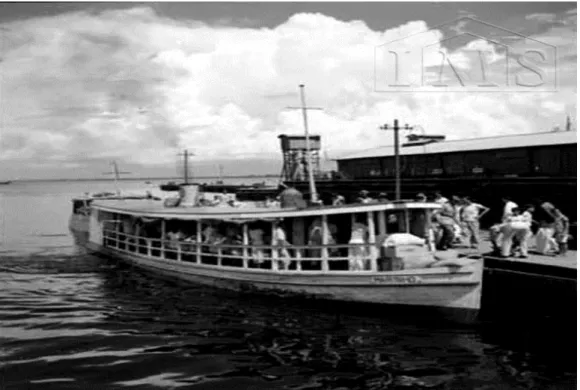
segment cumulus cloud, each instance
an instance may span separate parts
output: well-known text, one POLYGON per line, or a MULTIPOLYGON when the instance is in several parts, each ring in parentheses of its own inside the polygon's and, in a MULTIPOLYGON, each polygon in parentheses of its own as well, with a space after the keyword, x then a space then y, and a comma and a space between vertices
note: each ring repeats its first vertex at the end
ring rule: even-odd
MULTIPOLYGON (((308 103, 325 109, 310 113, 311 132, 323 135, 323 146, 335 156, 343 152, 390 143, 391 138, 377 127, 394 119, 422 126, 427 132, 444 134, 452 138, 547 130, 575 105, 576 89, 575 12, 565 17, 574 24, 553 27, 536 36, 564 48, 558 54, 566 74, 560 77, 560 92, 551 94, 427 94, 421 93, 395 94, 381 93, 374 90, 375 47, 429 30, 426 21, 413 21, 381 31, 373 31, 362 21, 341 21, 322 14, 296 14, 275 28, 237 27, 171 20, 157 14, 149 7, 95 13, 78 12, 6 23, 1 26, 0 85, 0 161, 42 161, 46 164, 72 164, 82 160, 119 159, 129 163, 149 165, 173 163, 177 149, 193 148, 199 161, 269 158, 278 156, 278 134, 303 132, 300 111, 285 109, 299 104, 298 84, 306 83, 308 103)), ((456 48, 439 43, 445 35, 438 29, 415 36, 414 45, 435 44, 434 48, 458 59, 466 49, 489 49, 495 61, 502 53, 481 40, 472 39, 456 48)), ((545 15, 529 15, 534 22, 554 20, 545 15)), ((468 70, 477 65, 463 57, 462 68, 468 70)), ((429 57, 431 65, 436 66, 438 59, 429 57)))

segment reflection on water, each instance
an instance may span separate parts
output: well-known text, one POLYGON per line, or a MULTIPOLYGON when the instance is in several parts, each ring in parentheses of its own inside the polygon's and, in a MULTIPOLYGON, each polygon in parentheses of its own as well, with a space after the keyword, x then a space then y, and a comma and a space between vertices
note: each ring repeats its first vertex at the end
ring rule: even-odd
POLYGON ((473 329, 439 329, 381 317, 346 315, 285 300, 268 299, 161 280, 130 267, 117 265, 108 260, 85 255, 73 256, 35 256, 24 259, 3 259, 0 274, 0 313, 2 345, 0 352, 5 365, 5 387, 34 389, 137 388, 325 389, 448 388, 459 389, 536 388, 575 388, 575 351, 571 349, 566 358, 564 346, 534 351, 534 340, 516 340, 517 332, 512 329, 508 346, 499 338, 503 331, 489 326, 473 329))
POLYGON ((435 388, 440 389, 573 389, 576 383, 575 316, 567 323, 486 324, 475 328, 442 328, 435 324, 417 323, 410 319, 339 313, 335 309, 307 303, 245 295, 159 279, 130 267, 89 255, 75 246, 67 231, 70 196, 83 192, 76 187, 27 188, 21 197, 15 192, 0 197, 3 226, 0 254, 0 355, 4 366, 0 374, 1 389, 150 389, 169 388, 202 389, 389 389, 435 388))

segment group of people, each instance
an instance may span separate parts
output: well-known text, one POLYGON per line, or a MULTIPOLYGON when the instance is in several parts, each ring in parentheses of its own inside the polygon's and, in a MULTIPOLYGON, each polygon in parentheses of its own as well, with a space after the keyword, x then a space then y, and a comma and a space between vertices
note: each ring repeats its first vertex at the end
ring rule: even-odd
POLYGON ((509 198, 503 198, 504 208, 502 221, 491 228, 490 237, 495 250, 502 257, 518 256, 523 258, 528 257, 528 243, 533 234, 532 228, 536 226, 536 251, 542 254, 555 253, 559 255, 566 255, 568 248, 568 244, 570 224, 568 218, 550 202, 541 202, 537 218, 533 217, 536 210, 534 205, 529 204, 521 208, 509 198))
MULTIPOLYGON (((510 198, 504 197, 502 201, 504 206, 501 221, 490 228, 490 237, 494 250, 502 257, 528 257, 529 240, 533 237, 533 230, 537 230, 536 235, 536 250, 542 254, 557 253, 561 255, 566 255, 569 235, 569 220, 562 212, 549 202, 540 203, 540 217, 534 218, 536 207, 530 203, 521 208, 510 198)), ((437 244, 438 248, 443 250, 451 247, 465 237, 471 248, 478 248, 480 241, 480 225, 478 220, 491 209, 473 201, 467 197, 461 198, 454 196, 450 201, 438 193, 435 197, 435 201, 443 206, 434 216, 435 221, 439 228, 437 244)), ((424 194, 419 194, 418 200, 425 201, 424 194)))
MULTIPOLYGON (((516 256, 523 257, 528 257, 528 243, 534 232, 536 237, 536 251, 542 254, 556 253, 562 255, 566 254, 568 248, 569 230, 570 221, 559 209, 549 202, 541 202, 537 214, 535 206, 530 204, 520 207, 512 200, 506 197, 502 199, 504 207, 501 220, 490 228, 490 238, 495 251, 504 257, 516 256)), ((471 248, 478 249, 481 241, 480 235, 480 219, 491 209, 467 197, 452 196, 450 200, 437 191, 431 201, 441 204, 441 208, 433 215, 433 240, 437 249, 444 250, 451 248, 465 240, 471 248)), ((364 204, 390 201, 386 193, 381 193, 375 198, 370 197, 368 191, 361 190, 355 202, 364 204)), ((332 202, 334 206, 345 204, 345 199, 342 195, 334 194, 332 202)), ((418 202, 425 202, 429 201, 425 193, 418 193, 414 200, 418 202)))

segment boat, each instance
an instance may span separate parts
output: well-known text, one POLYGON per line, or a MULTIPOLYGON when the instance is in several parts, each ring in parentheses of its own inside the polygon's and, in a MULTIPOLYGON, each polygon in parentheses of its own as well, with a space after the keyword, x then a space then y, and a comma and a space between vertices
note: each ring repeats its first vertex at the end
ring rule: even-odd
MULTIPOLYGON (((442 206, 433 202, 405 201, 390 202, 368 201, 352 204, 324 205, 318 198, 310 160, 306 159, 310 187, 308 202, 295 188, 286 188, 279 194, 278 201, 239 201, 235 197, 207 196, 199 184, 180 185, 179 196, 161 201, 152 199, 128 200, 105 199, 92 201, 90 205, 88 236, 85 244, 89 251, 116 259, 160 276, 237 291, 335 302, 435 310, 443 318, 462 323, 476 322, 481 300, 483 263, 480 258, 456 257, 453 252, 437 253, 433 243, 432 216, 442 206)), ((307 152, 310 146, 306 116, 304 108, 305 145, 307 152)), ((305 107, 303 90, 301 85, 302 102, 305 107)))
POLYGON ((0 181, 0 185, 7 185, 12 183, 13 182, 9 180, 7 181, 0 181))
POLYGON ((426 249, 431 215, 441 205, 434 203, 407 202, 356 204, 337 206, 285 207, 258 202, 241 202, 210 206, 202 202, 198 186, 189 185, 178 207, 167 207, 166 202, 151 200, 93 200, 91 208, 87 248, 93 252, 111 257, 163 276, 232 290, 315 298, 333 301, 430 308, 436 309, 446 318, 458 322, 471 322, 475 320, 480 307, 483 261, 475 259, 436 260, 436 253, 426 249), (415 241, 413 245, 385 247, 385 242, 396 235, 411 236, 415 241), (419 267, 400 265, 407 258, 403 251, 410 251, 412 259, 423 261, 419 267), (358 241, 352 239, 357 233, 357 229, 368 230, 368 236, 358 241))

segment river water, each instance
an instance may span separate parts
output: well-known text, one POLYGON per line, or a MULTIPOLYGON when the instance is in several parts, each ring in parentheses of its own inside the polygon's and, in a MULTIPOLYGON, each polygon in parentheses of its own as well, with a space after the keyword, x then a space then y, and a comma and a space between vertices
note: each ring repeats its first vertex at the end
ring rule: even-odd
MULTIPOLYGON (((75 246, 67 226, 71 208, 70 199, 87 191, 112 190, 111 182, 19 182, 0 187, 0 362, 0 389, 344 389, 576 389, 576 347, 575 314, 571 320, 575 323, 487 323, 469 328, 443 326, 428 319, 402 318, 383 313, 341 313, 335 308, 324 308, 306 303, 262 298, 163 280, 109 260, 88 255, 75 246)), ((144 192, 148 185, 141 181, 123 181, 120 186, 125 190, 144 192)))

